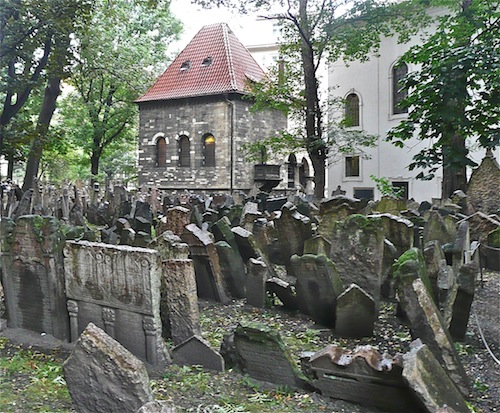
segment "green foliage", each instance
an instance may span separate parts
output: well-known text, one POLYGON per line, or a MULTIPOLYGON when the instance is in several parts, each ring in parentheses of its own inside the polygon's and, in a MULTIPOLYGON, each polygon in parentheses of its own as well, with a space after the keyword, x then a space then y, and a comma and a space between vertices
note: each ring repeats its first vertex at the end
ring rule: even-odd
POLYGON ((388 137, 396 146, 403 147, 406 141, 416 135, 420 140, 429 140, 429 146, 417 154, 409 166, 410 170, 421 169, 417 177, 421 179, 432 179, 440 165, 455 171, 462 167, 475 165, 469 154, 469 149, 464 145, 459 145, 452 139, 472 139, 484 148, 493 148, 500 145, 500 109, 500 39, 498 35, 500 14, 500 3, 477 0, 458 2, 441 0, 438 5, 449 7, 450 12, 438 18, 436 31, 424 44, 412 47, 401 59, 407 63, 418 65, 419 69, 410 73, 401 85, 409 91, 408 96, 402 105, 409 109, 408 118, 402 122, 389 133, 388 137))
POLYGON ((370 178, 376 183, 376 187, 380 192, 384 196, 388 196, 392 197, 397 198, 401 197, 404 192, 404 188, 398 188, 393 186, 389 179, 385 177, 381 177, 379 178, 374 175, 370 175, 370 178))

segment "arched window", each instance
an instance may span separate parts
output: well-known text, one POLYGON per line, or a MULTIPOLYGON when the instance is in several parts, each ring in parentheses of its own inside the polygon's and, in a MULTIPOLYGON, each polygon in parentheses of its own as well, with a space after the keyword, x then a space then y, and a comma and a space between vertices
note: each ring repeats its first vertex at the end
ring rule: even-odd
POLYGON ((408 66, 403 62, 393 65, 392 72, 392 114, 398 114, 407 113, 407 108, 401 108, 400 105, 401 101, 407 97, 407 90, 402 87, 400 82, 408 73, 408 66))
POLYGON ((156 142, 156 166, 160 167, 165 166, 166 166, 166 141, 164 137, 159 137, 156 142))
POLYGON ((179 166, 184 167, 189 167, 190 165, 190 141, 188 137, 184 135, 179 138, 178 144, 179 160, 179 166))
POLYGON ((211 134, 206 134, 203 139, 203 166, 211 167, 215 166, 215 137, 211 134))
POLYGON ((350 93, 345 100, 345 125, 348 127, 360 126, 360 113, 359 98, 356 93, 350 93))
POLYGON ((310 169, 309 164, 306 158, 303 158, 301 165, 300 163, 299 172, 299 182, 303 188, 306 188, 307 184, 307 178, 309 178, 310 174, 310 169))
POLYGON ((291 154, 288 159, 287 175, 288 177, 288 188, 295 188, 295 174, 297 167, 297 162, 295 154, 291 154))

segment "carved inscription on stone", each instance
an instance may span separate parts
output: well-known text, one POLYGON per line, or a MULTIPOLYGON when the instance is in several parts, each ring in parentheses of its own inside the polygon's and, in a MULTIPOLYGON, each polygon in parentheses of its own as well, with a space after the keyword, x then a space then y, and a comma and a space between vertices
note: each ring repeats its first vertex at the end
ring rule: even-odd
POLYGON ((104 244, 87 242, 67 242, 65 252, 66 289, 68 298, 114 307, 145 314, 152 314, 151 275, 156 258, 156 250, 141 249, 124 246, 112 246, 104 244))

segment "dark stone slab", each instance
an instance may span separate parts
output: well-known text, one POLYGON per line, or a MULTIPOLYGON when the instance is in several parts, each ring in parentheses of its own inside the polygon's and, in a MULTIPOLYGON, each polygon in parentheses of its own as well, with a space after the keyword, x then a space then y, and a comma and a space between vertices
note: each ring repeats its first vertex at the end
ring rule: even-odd
POLYGON ((174 363, 183 366, 199 365, 208 370, 224 371, 224 360, 221 355, 210 347, 210 344, 199 335, 194 335, 172 349, 172 354, 174 363))
POLYGON ((246 278, 247 278, 245 265, 238 249, 234 249, 226 241, 219 241, 215 243, 218 253, 221 272, 230 294, 236 298, 244 298, 246 295, 246 278))
POLYGON ((344 292, 337 297, 336 306, 336 312, 335 333, 342 337, 352 337, 354 338, 369 337, 373 335, 374 324, 377 318, 377 314, 375 302, 369 294, 355 284, 351 284, 344 292))

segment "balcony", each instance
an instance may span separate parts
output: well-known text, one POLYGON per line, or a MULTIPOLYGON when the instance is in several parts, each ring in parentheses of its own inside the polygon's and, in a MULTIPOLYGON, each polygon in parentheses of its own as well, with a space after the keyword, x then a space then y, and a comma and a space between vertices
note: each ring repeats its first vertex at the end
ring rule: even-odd
POLYGON ((278 185, 281 180, 280 173, 280 169, 281 165, 262 164, 254 165, 254 180, 262 191, 268 192, 278 185))

